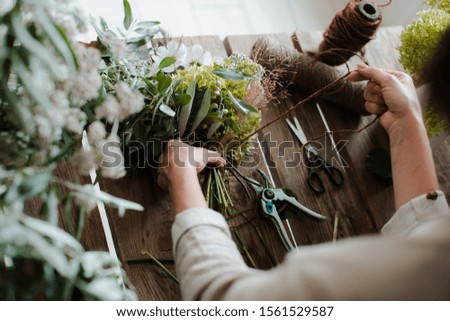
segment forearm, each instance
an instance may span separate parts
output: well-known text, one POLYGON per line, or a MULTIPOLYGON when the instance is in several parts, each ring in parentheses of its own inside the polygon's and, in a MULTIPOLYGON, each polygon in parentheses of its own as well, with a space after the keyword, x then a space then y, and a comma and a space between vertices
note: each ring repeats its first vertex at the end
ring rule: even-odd
POLYGON ((171 196, 173 207, 174 214, 178 214, 188 209, 193 208, 208 208, 198 180, 197 173, 194 171, 184 171, 180 170, 180 171, 172 174, 169 184, 169 192, 171 196))
POLYGON ((417 196, 428 193, 434 190, 438 189, 438 184, 431 150, 424 125, 421 120, 416 117, 411 116, 390 132, 390 138, 393 178, 394 186, 395 202, 397 210, 401 206, 417 196))

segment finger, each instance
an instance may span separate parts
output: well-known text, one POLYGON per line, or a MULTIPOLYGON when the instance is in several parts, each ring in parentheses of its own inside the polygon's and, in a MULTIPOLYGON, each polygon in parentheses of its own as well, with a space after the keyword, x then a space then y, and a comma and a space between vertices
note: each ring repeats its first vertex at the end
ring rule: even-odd
POLYGON ((364 97, 366 101, 382 105, 382 104, 386 104, 385 103, 384 97, 380 94, 378 94, 368 90, 367 89, 364 93, 364 97))
POLYGON ((361 75, 358 71, 352 71, 347 78, 348 81, 354 82, 358 82, 362 81, 367 80, 366 78, 361 75))
POLYGON ((357 70, 360 76, 361 77, 366 80, 370 80, 379 84, 383 86, 384 85, 389 85, 396 81, 396 79, 398 76, 398 72, 395 72, 389 71, 374 67, 370 67, 364 64, 359 64, 357 68, 357 70))
POLYGON ((384 104, 380 104, 367 101, 365 104, 365 107, 366 109, 369 113, 377 115, 382 114, 387 111, 388 107, 384 104))
POLYGON ((225 166, 226 162, 224 158, 221 155, 221 154, 215 151, 208 151, 207 160, 208 164, 211 164, 218 167, 222 167, 225 166))

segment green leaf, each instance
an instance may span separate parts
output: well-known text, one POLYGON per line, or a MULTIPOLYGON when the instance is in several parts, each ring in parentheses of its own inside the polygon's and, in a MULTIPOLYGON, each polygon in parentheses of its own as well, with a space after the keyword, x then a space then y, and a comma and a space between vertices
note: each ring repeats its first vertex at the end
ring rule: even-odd
POLYGON ((128 30, 130 27, 133 21, 133 17, 130 4, 129 4, 128 0, 123 0, 124 9, 124 13, 125 15, 123 23, 126 30, 128 30))
POLYGON ((178 128, 180 135, 180 137, 183 137, 191 112, 194 99, 196 91, 196 83, 193 79, 189 85, 187 90, 186 93, 188 95, 192 98, 189 102, 189 103, 185 104, 181 109, 179 124, 179 128, 178 128))
POLYGON ((172 78, 168 76, 166 76, 163 72, 159 72, 156 76, 156 79, 158 83, 158 88, 159 92, 163 92, 167 90, 170 87, 172 83, 172 78))
POLYGON ((146 29, 154 27, 160 25, 160 22, 158 21, 140 21, 142 22, 138 22, 136 26, 140 28, 146 28, 146 29))
POLYGON ((160 63, 158 67, 159 69, 163 69, 172 65, 176 62, 176 59, 174 57, 170 56, 169 57, 165 57, 160 63))
POLYGON ((190 133, 193 133, 201 123, 207 115, 209 111, 211 104, 211 91, 209 87, 205 92, 202 100, 200 108, 197 114, 191 129, 190 133))
POLYGON ((213 71, 214 74, 222 78, 229 80, 247 80, 253 78, 241 72, 237 71, 230 70, 226 69, 217 69, 213 71))
POLYGON ((244 114, 248 114, 249 112, 249 110, 240 103, 243 101, 240 101, 235 98, 234 97, 230 91, 228 90, 227 92, 230 99, 233 105, 236 110, 237 111, 244 114))
POLYGON ((175 102, 178 106, 182 106, 186 105, 190 103, 193 97, 192 97, 188 94, 179 94, 175 96, 175 102))
MULTIPOLYGON (((207 139, 210 139, 217 131, 220 127, 222 125, 223 121, 218 121, 216 122, 210 126, 210 127, 207 134, 207 139)), ((223 111, 220 111, 218 115, 219 118, 222 118, 223 116, 223 111)))
POLYGON ((54 25, 50 18, 44 10, 41 8, 35 10, 34 15, 35 18, 46 33, 50 40, 53 44, 58 52, 63 57, 65 62, 71 67, 75 69, 76 67, 76 62, 74 58, 73 52, 67 44, 66 40, 62 36, 60 32, 54 25))
POLYGON ((239 104, 241 106, 247 110, 251 113, 258 113, 258 109, 253 106, 250 104, 242 100, 236 98, 236 100, 239 104))

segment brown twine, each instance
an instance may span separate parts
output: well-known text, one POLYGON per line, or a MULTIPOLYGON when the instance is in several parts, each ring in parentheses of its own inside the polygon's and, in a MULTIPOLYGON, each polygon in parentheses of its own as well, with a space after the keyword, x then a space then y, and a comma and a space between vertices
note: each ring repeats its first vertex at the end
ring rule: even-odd
POLYGON ((385 7, 389 6, 392 2, 392 0, 390 0, 386 3, 381 5, 378 5, 378 7, 385 7))
POLYGON ((261 38, 255 44, 251 53, 251 58, 256 62, 262 65, 266 71, 271 83, 275 83, 278 91, 282 91, 287 88, 292 91, 304 93, 305 95, 313 94, 338 106, 359 114, 367 114, 364 107, 365 101, 364 97, 365 83, 358 83, 350 82, 342 77, 342 73, 335 68, 318 61, 306 54, 293 49, 286 48, 278 43, 267 38, 261 38))
POLYGON ((390 5, 392 0, 383 5, 378 5, 369 0, 350 0, 344 9, 337 13, 330 25, 325 31, 323 36, 324 38, 319 47, 319 51, 317 55, 318 60, 332 66, 336 66, 342 64, 347 61, 363 48, 374 36, 381 22, 382 17, 377 7, 384 7, 390 5))
POLYGON ((330 88, 347 77, 351 73, 347 73, 347 74, 343 76, 315 92, 299 102, 295 105, 291 107, 287 110, 275 118, 259 128, 255 131, 239 141, 244 142, 255 135, 281 119, 284 118, 299 107, 310 101, 314 98, 317 98, 321 93, 325 92, 330 88))

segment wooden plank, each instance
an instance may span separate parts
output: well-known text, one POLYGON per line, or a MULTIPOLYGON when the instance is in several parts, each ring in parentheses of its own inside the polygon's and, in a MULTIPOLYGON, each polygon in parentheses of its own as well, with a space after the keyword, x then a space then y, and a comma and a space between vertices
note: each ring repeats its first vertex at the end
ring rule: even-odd
MULTIPOLYGON (((357 186, 362 210, 366 212, 369 219, 375 225, 371 226, 372 231, 379 231, 395 210, 393 200, 393 191, 390 184, 379 179, 368 173, 365 163, 365 155, 375 148, 389 149, 388 137, 378 123, 363 132, 355 135, 336 135, 335 140, 349 140, 343 153, 344 158, 350 161, 351 165, 347 170, 348 176, 352 177, 352 185, 357 186)), ((380 28, 374 40, 365 47, 365 58, 369 64, 389 69, 398 68, 396 49, 400 27, 393 27, 389 28, 380 28)), ((358 118, 353 115, 345 115, 342 111, 327 103, 321 103, 325 117, 328 121, 330 128, 333 132, 348 129, 362 128, 372 121, 373 117, 358 118)), ((294 38, 299 42, 298 47, 315 53, 323 37, 321 32, 314 33, 297 33, 294 38)), ((336 67, 342 72, 355 69, 357 63, 362 60, 355 55, 346 65, 336 67)), ((358 234, 364 231, 357 228, 358 234)))
MULTIPOLYGON (((262 141, 269 157, 268 161, 272 171, 276 184, 294 191, 300 202, 315 211, 323 214, 329 218, 326 222, 321 222, 308 218, 303 215, 296 216, 290 220, 293 227, 293 231, 299 244, 307 244, 318 243, 331 240, 333 233, 333 224, 334 216, 337 212, 341 212, 336 205, 335 189, 324 179, 327 189, 333 189, 333 194, 317 195, 308 188, 306 180, 307 170, 303 163, 303 155, 299 153, 299 146, 284 121, 280 120, 263 131, 262 141)), ((295 112, 307 135, 312 138, 325 131, 320 116, 315 108, 304 106, 295 112)), ((229 51, 239 51, 249 56, 253 44, 262 36, 230 36, 225 39, 226 46, 229 51)), ((300 96, 294 95, 290 98, 277 104, 273 103, 263 112, 263 123, 270 121, 299 101, 300 96)), ((293 49, 292 43, 288 36, 283 34, 263 35, 274 41, 278 41, 282 45, 293 49)), ((345 223, 345 219, 341 225, 340 232, 342 236, 355 233, 350 231, 351 225, 345 223)), ((325 140, 318 140, 319 144, 325 145, 325 140)))
MULTIPOLYGON (((80 240, 80 242, 86 251, 108 251, 106 240, 98 210, 95 210, 86 216, 84 228, 80 240)), ((76 183, 87 184, 91 184, 89 178, 81 176, 71 163, 68 161, 62 161, 55 170, 54 174, 61 179, 76 183)), ((28 215, 35 217, 38 217, 43 203, 37 199, 33 199, 26 202, 24 212, 28 215)), ((62 216, 62 208, 60 211, 58 226, 64 230, 70 232, 70 227, 64 223, 62 216)), ((66 187, 61 187, 61 193, 66 194, 70 192, 66 187)), ((73 225, 75 221, 75 217, 72 217, 73 225)))

